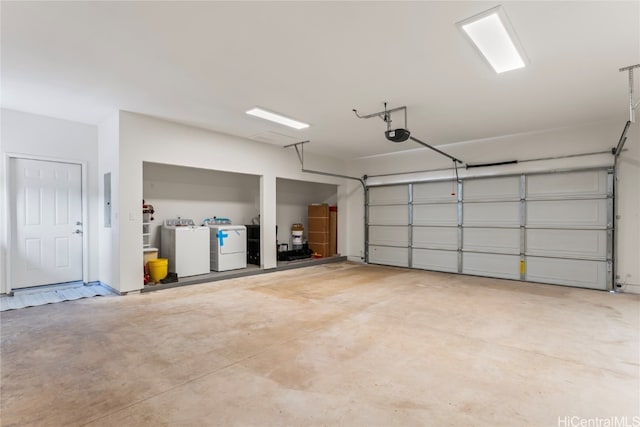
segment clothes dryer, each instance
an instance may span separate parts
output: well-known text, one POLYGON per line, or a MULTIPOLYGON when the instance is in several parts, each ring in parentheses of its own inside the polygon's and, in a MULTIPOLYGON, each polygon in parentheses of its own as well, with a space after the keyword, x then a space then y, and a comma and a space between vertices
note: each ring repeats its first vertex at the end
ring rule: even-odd
POLYGON ((233 225, 209 224, 210 236, 210 269, 213 271, 224 271, 236 269, 246 268, 247 248, 246 244, 247 242, 246 227, 243 225, 233 225))

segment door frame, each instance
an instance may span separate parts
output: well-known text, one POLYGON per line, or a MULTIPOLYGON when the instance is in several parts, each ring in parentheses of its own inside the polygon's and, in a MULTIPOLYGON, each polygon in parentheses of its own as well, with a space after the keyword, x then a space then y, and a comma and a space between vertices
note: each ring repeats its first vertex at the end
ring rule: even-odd
POLYGON ((0 289, 0 293, 13 294, 11 267, 12 255, 11 251, 13 238, 12 234, 11 223, 13 215, 9 202, 13 184, 11 165, 12 159, 34 160, 79 165, 81 169, 81 199, 83 232, 82 235, 82 280, 84 284, 88 283, 88 242, 89 226, 88 222, 87 167, 88 162, 83 160, 60 158, 19 153, 5 153, 4 160, 3 210, 4 222, 3 226, 5 238, 5 272, 4 277, 5 289, 0 289))

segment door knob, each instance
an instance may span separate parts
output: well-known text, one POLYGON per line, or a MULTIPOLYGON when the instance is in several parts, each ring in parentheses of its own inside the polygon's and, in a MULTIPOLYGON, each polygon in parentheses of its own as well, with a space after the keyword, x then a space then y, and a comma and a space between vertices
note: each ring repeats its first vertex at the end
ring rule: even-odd
POLYGON ((73 232, 76 234, 83 234, 83 232, 81 230, 77 229, 73 232))

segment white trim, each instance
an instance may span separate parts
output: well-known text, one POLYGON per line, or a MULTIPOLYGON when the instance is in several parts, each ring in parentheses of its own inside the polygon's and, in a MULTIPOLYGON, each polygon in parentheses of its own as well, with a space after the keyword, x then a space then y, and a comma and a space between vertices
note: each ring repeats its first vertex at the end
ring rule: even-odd
POLYGON ((88 265, 89 261, 88 250, 88 233, 89 229, 88 224, 88 179, 87 175, 88 167, 88 162, 83 160, 59 158, 50 156, 45 156, 17 153, 12 153, 6 152, 4 160, 4 170, 5 170, 3 195, 4 199, 4 214, 5 222, 3 226, 5 230, 5 249, 6 247, 5 257, 6 269, 4 282, 5 286, 4 292, 8 294, 13 291, 11 284, 11 245, 12 239, 10 226, 12 217, 9 205, 9 194, 12 184, 10 166, 11 159, 16 159, 35 160, 80 165, 81 169, 81 195, 82 217, 82 281, 87 284, 89 271, 88 265))
POLYGON ((4 171, 2 194, 2 216, 3 220, 2 229, 2 234, 1 239, 5 249, 4 252, 4 266, 5 264, 4 276, 0 282, 0 294, 8 294, 11 292, 9 283, 11 270, 9 248, 10 237, 9 202, 9 180, 10 174, 9 170, 10 160, 10 156, 6 155, 2 158, 4 171))
MULTIPOLYGON (((589 169, 608 168, 613 166, 611 154, 602 153, 572 158, 569 163, 566 158, 561 158, 528 161, 514 164, 500 165, 469 169, 459 168, 459 179, 491 177, 525 174, 562 172, 589 169)), ((431 171, 410 172, 403 174, 372 176, 367 179, 367 187, 372 187, 434 181, 450 181, 455 179, 451 169, 439 169, 431 171)))
POLYGON ((98 280, 98 281, 85 282, 86 285, 99 285, 107 289, 112 292, 116 295, 123 296, 123 295, 120 291, 113 288, 107 284, 103 282, 98 280))

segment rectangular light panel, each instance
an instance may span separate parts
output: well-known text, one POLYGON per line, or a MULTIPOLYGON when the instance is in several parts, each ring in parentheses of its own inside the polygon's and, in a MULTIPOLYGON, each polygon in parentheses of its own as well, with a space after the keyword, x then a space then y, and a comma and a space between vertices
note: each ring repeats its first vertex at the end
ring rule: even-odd
POLYGON ((502 73, 508 71, 525 67, 526 63, 523 51, 502 7, 498 6, 489 10, 458 23, 458 25, 471 40, 477 48, 497 73, 502 73))
POLYGON ((267 120, 281 124, 298 130, 308 128, 310 125, 266 110, 257 107, 246 111, 246 115, 247 114, 254 116, 267 120))

